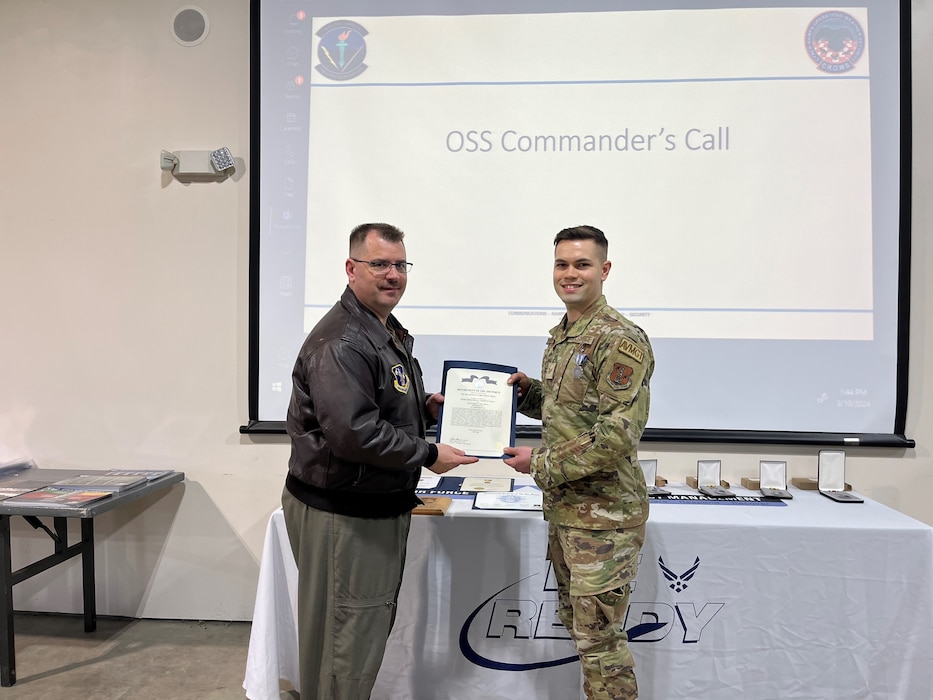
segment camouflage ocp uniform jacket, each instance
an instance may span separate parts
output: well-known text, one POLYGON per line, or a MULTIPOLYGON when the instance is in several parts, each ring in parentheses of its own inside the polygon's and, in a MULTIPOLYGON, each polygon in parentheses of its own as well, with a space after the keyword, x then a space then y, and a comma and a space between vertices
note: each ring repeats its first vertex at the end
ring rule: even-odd
POLYGON ((544 517, 552 524, 595 530, 614 530, 638 527, 646 521, 649 507, 645 482, 637 457, 637 447, 649 416, 649 381, 654 369, 654 356, 646 333, 611 307, 602 296, 568 329, 565 319, 551 331, 543 359, 541 380, 534 380, 518 408, 525 415, 542 420, 542 447, 532 452, 531 475, 543 492, 544 517))

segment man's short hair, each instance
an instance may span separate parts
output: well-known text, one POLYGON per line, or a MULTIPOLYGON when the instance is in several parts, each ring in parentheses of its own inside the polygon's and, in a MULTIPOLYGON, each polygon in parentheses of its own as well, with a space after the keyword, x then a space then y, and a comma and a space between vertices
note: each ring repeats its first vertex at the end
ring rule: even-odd
POLYGON ((363 245, 370 231, 376 231, 381 238, 391 243, 402 243, 405 233, 396 227, 386 223, 365 223, 357 226, 352 230, 349 240, 349 248, 351 253, 357 248, 363 245))
POLYGON ((554 238, 555 247, 559 242, 567 240, 593 240, 602 253, 602 257, 604 261, 608 258, 608 241, 604 233, 598 228, 588 225, 581 225, 561 230, 554 238))

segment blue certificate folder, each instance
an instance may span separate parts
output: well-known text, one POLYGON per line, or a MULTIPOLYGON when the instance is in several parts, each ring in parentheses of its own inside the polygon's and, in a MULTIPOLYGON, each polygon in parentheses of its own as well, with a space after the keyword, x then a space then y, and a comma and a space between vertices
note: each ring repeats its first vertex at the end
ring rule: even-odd
POLYGON ((450 444, 464 450, 466 454, 483 458, 503 459, 507 456, 498 450, 505 446, 515 446, 516 418, 518 390, 517 384, 510 387, 508 405, 503 407, 511 413, 507 419, 502 421, 498 411, 488 411, 479 407, 463 408, 459 399, 461 390, 474 387, 485 389, 495 387, 506 389, 501 383, 518 371, 516 367, 490 363, 458 360, 444 361, 441 392, 445 397, 445 402, 440 405, 437 427, 437 442, 450 444), (455 410, 459 412, 459 419, 466 417, 466 422, 475 421, 476 427, 464 426, 463 420, 454 421, 455 410), (493 426, 498 420, 503 428, 498 436, 490 437, 490 431, 496 432, 493 426), (447 406, 448 424, 445 432, 445 406, 447 406), (451 370, 462 370, 452 373, 457 376, 451 377, 451 370), (491 419, 488 423, 484 422, 487 416, 491 419))

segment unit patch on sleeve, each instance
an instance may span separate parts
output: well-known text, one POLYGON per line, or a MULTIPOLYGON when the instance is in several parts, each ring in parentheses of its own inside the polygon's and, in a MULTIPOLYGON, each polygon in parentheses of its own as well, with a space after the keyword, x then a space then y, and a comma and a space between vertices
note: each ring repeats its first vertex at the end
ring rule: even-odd
POLYGON ((632 387, 632 376, 634 371, 632 367, 619 363, 615 363, 607 378, 609 385, 616 390, 626 390, 632 387))

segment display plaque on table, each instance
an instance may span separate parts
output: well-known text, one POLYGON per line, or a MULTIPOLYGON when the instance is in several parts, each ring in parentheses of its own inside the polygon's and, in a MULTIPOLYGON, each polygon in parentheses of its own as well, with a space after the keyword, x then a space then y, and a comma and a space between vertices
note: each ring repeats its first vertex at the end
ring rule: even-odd
POLYGON ((437 441, 462 449, 467 455, 500 459, 504 457, 503 448, 514 445, 518 386, 507 384, 508 378, 518 370, 514 367, 488 363, 468 361, 446 361, 443 368, 442 383, 443 402, 440 407, 437 429, 437 441))

